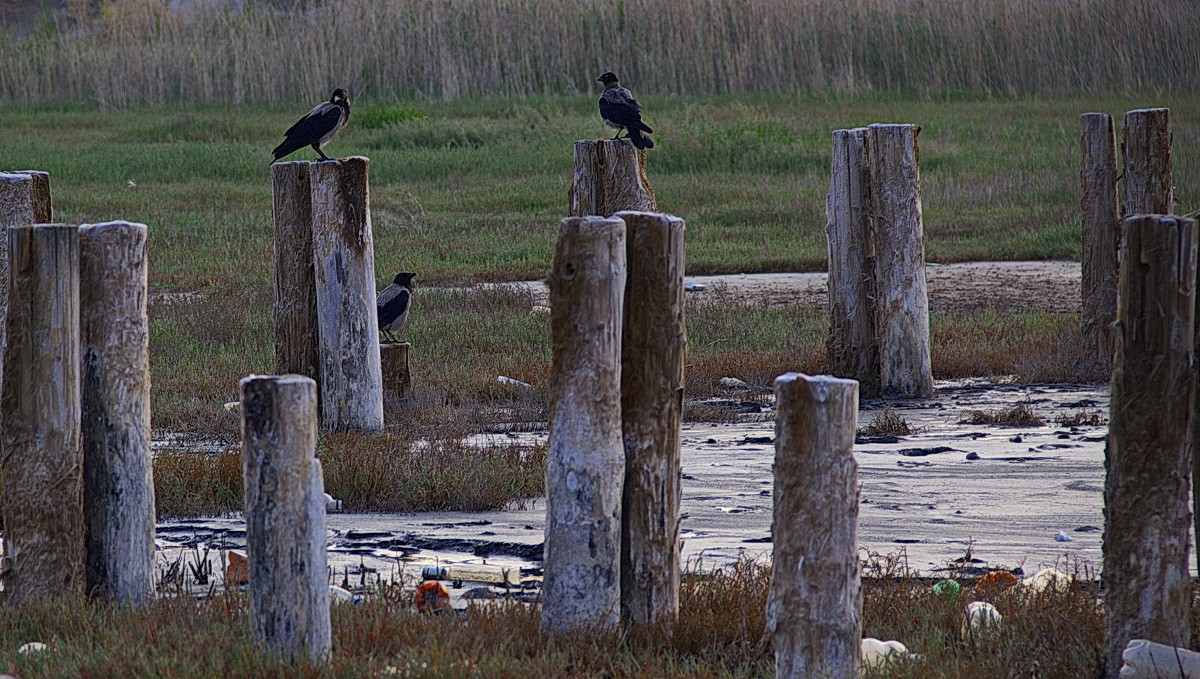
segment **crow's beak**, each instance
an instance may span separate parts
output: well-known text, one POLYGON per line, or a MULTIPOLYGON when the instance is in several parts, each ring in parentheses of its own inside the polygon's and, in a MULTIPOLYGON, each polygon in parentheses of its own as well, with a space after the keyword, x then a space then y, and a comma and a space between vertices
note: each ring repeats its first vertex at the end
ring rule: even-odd
POLYGON ((596 81, 599 82, 603 82, 603 78, 597 78, 596 81))

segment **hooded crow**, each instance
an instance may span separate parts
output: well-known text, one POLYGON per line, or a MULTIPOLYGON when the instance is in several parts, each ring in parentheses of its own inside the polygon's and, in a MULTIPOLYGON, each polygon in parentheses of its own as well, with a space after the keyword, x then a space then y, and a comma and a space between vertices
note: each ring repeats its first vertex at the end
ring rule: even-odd
POLYGON ((406 324, 409 312, 412 293, 412 280, 417 274, 409 272, 403 272, 395 275, 393 282, 380 293, 377 298, 377 304, 378 328, 391 343, 399 341, 391 334, 402 330, 406 324))
POLYGON ((642 121, 640 114, 642 107, 629 91, 619 85, 618 78, 613 72, 605 72, 597 80, 605 85, 605 89, 599 101, 599 111, 606 125, 618 130, 616 138, 620 136, 620 130, 626 129, 630 139, 638 149, 654 148, 653 140, 644 135, 654 131, 642 121))
POLYGON ((347 123, 350 110, 348 99, 344 91, 339 88, 334 90, 329 101, 321 103, 312 109, 286 131, 284 141, 273 150, 274 159, 273 163, 303 147, 310 145, 320 156, 320 160, 329 160, 320 147, 331 140, 336 133, 347 123))

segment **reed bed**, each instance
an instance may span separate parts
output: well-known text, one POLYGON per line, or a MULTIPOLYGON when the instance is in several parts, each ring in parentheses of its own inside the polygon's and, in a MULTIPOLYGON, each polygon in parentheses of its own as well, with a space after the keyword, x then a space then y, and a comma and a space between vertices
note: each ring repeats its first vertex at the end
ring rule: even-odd
POLYGON ((594 90, 597 73, 614 69, 641 94, 694 95, 790 92, 809 94, 897 92, 946 97, 962 93, 1004 96, 1195 91, 1200 85, 1200 5, 1191 0, 1006 0, 963 2, 959 0, 665 0, 360 0, 271 2, 213 0, 168 4, 168 0, 106 0, 97 7, 84 2, 24 37, 0 41, 0 102, 91 101, 105 108, 176 102, 307 101, 340 85, 354 96, 386 100, 572 94, 594 90))

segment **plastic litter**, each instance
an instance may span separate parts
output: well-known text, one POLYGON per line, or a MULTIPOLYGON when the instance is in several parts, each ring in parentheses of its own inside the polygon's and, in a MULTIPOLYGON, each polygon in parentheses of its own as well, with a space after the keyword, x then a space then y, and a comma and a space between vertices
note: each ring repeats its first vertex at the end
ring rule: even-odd
POLYGON ((911 657, 907 648, 903 643, 895 640, 883 641, 873 638, 863 638, 861 642, 861 660, 863 668, 878 668, 894 657, 903 658, 911 657))
POLYGON ((1200 653, 1142 639, 1131 639, 1122 653, 1123 665, 1119 672, 1120 679, 1200 679, 1200 653))
POLYGON ((465 581, 495 583, 516 586, 520 586, 520 567, 465 564, 451 564, 443 566, 428 566, 422 569, 422 579, 429 580, 465 581))
POLYGON ((963 638, 985 636, 1002 624, 1003 618, 999 611, 990 602, 975 601, 968 604, 964 609, 962 626, 960 631, 963 638))
POLYGON ((43 652, 49 650, 49 647, 44 643, 35 641, 24 644, 18 648, 18 654, 30 654, 43 652))
POLYGON ((1022 585, 1038 592, 1044 591, 1050 589, 1060 592, 1065 591, 1070 587, 1071 582, 1071 578, 1065 574, 1053 568, 1045 568, 1031 576, 1022 580, 1022 585))
POLYGON ((435 580, 427 580, 418 587, 414 595, 414 602, 419 612, 426 613, 436 613, 447 607, 450 601, 450 592, 443 583, 435 580))
POLYGON ((940 595, 957 594, 961 591, 962 587, 958 582, 952 579, 943 579, 932 585, 932 589, 935 593, 940 595))
POLYGON ((497 377, 497 382, 503 384, 528 388, 532 388, 531 384, 512 378, 501 375, 497 377))

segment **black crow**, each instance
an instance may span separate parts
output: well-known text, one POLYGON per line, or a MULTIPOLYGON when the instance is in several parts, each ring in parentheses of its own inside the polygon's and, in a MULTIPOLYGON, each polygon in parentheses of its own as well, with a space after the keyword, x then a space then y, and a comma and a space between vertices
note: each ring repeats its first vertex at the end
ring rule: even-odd
POLYGON ((644 135, 654 131, 642 121, 640 114, 642 107, 629 91, 619 85, 618 78, 613 72, 605 72, 597 80, 605 85, 605 89, 599 101, 599 111, 606 125, 618 130, 616 138, 620 136, 620 130, 626 129, 630 139, 638 149, 654 148, 653 140, 644 135))
POLYGON ((417 274, 409 272, 397 273, 392 283, 383 290, 377 297, 377 304, 378 328, 391 343, 399 341, 391 334, 401 330, 406 324, 409 312, 412 293, 412 280, 417 274))
POLYGON ((312 109, 286 131, 284 141, 273 150, 274 162, 306 146, 311 146, 320 156, 320 160, 329 160, 320 147, 331 140, 336 133, 347 123, 350 110, 348 99, 344 91, 340 88, 334 90, 329 101, 321 103, 312 109))

